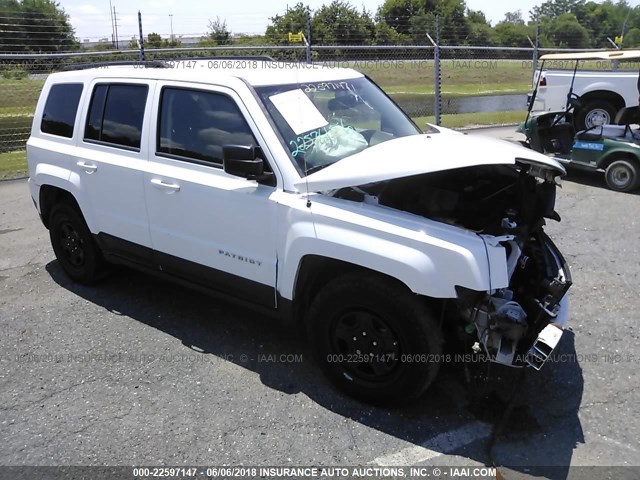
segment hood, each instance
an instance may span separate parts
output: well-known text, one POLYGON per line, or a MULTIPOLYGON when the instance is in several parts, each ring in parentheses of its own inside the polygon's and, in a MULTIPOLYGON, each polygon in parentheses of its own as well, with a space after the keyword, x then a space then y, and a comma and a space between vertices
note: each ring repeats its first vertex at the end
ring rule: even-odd
POLYGON ((425 134, 398 138, 373 146, 339 161, 296 182, 296 187, 316 191, 322 191, 361 185, 422 174, 481 165, 515 164, 517 160, 550 168, 560 174, 566 173, 562 165, 553 159, 527 148, 505 141, 477 135, 453 135, 442 132, 442 134, 425 134))

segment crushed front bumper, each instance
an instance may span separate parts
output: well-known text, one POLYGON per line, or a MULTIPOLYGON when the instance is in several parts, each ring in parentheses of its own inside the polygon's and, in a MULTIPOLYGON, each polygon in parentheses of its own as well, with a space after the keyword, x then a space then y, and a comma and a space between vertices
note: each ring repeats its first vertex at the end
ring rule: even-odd
POLYGON ((538 259, 532 260, 514 245, 507 263, 511 265, 509 272, 512 284, 507 288, 487 293, 479 299, 472 310, 471 319, 480 345, 491 361, 513 367, 521 367, 530 366, 538 371, 547 361, 560 341, 569 319, 569 298, 567 292, 572 284, 570 271, 566 262, 555 245, 543 232, 539 238, 538 259), (530 278, 541 278, 535 281, 535 295, 522 295, 522 285, 513 284, 514 280, 513 269, 523 261, 536 261, 542 270, 539 277, 534 275, 530 278))

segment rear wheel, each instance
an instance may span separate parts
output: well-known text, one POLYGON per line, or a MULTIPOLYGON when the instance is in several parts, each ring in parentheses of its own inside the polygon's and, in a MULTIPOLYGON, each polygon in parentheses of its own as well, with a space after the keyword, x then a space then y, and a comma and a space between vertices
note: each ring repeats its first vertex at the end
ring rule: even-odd
POLYGON ((608 187, 613 190, 623 192, 628 192, 633 190, 640 185, 640 179, 638 165, 636 162, 629 160, 617 160, 610 164, 606 170, 605 175, 606 182, 608 187))
POLYGON ((395 405, 408 402, 420 396, 432 382, 439 370, 441 359, 442 335, 440 329, 419 297, 393 282, 382 278, 357 275, 346 275, 329 283, 315 298, 309 312, 310 338, 319 362, 327 375, 338 387, 350 395, 366 402, 385 405, 395 405))
POLYGON ((593 100, 580 107, 575 116, 576 120, 575 127, 576 131, 586 130, 601 125, 611 124, 617 110, 613 104, 603 100, 593 100))
POLYGON ((101 253, 81 214, 76 207, 66 203, 61 203, 53 208, 50 216, 49 225, 50 239, 56 258, 67 275, 76 282, 84 284, 90 284, 100 279, 104 271, 105 264, 101 253))

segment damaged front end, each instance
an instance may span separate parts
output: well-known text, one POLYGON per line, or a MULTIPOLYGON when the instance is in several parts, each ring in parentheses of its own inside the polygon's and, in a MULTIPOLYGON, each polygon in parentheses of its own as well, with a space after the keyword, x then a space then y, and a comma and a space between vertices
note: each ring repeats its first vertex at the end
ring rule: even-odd
POLYGON ((569 269, 561 254, 541 229, 529 238, 517 237, 495 237, 484 240, 491 242, 498 242, 507 248, 510 280, 509 287, 487 292, 474 292, 459 287, 458 310, 465 325, 463 331, 477 339, 476 350, 482 349, 491 360, 509 366, 521 366, 528 365, 539 371, 557 346, 567 321, 569 304, 566 294, 572 283, 569 269))
POLYGON ((475 232, 484 244, 489 272, 489 289, 482 292, 458 286, 455 313, 451 319, 474 345, 475 353, 481 353, 498 363, 510 366, 530 366, 538 370, 543 366, 560 340, 568 315, 568 298, 566 294, 572 283, 569 269, 560 252, 543 230, 545 219, 561 220, 554 210, 558 171, 545 165, 519 160, 513 165, 479 165, 395 179, 355 188, 344 188, 334 192, 334 196, 398 209, 475 232), (508 278, 508 286, 490 284, 493 278, 508 278), (496 250, 505 251, 501 262, 491 262, 496 250), (507 272, 496 272, 495 268, 506 268, 507 272))

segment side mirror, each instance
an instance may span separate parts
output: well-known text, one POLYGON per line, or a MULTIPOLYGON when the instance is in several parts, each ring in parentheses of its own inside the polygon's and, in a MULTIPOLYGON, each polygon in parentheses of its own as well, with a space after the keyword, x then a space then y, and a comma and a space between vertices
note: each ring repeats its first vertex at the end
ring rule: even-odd
POLYGON ((223 169, 228 174, 256 181, 261 184, 275 186, 275 177, 272 172, 264 172, 264 161, 261 157, 262 153, 260 146, 246 145, 238 145, 228 144, 222 146, 223 152, 223 169))
POLYGON ((258 148, 251 145, 223 145, 223 167, 225 172, 232 175, 250 179, 255 179, 263 175, 264 171, 264 163, 262 159, 258 157, 258 148))

